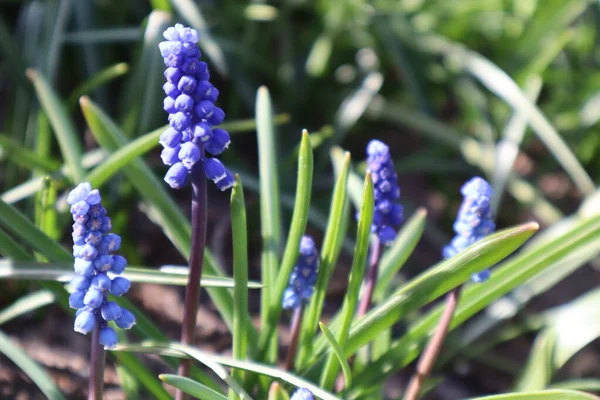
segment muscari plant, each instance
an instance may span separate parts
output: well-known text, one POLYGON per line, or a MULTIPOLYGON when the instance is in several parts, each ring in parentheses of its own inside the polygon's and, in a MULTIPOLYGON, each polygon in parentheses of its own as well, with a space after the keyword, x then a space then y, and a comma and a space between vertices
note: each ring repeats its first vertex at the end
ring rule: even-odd
MULTIPOLYGON (((74 292, 67 297, 61 284, 40 281, 61 305, 79 309, 74 317, 74 329, 82 333, 93 332, 89 398, 101 398, 102 367, 94 347, 115 350, 116 362, 154 398, 169 397, 150 371, 131 354, 145 351, 165 357, 165 373, 176 367, 171 356, 182 357, 178 375, 163 373, 159 379, 178 389, 178 399, 188 394, 201 399, 287 399, 333 399, 382 399, 381 388, 386 378, 415 360, 431 332, 435 332, 422 357, 428 359, 427 369, 417 369, 418 384, 415 396, 408 390, 405 397, 416 399, 448 332, 505 293, 599 239, 600 221, 596 214, 577 220, 565 231, 541 241, 508 260, 502 261, 521 246, 538 228, 534 222, 492 233, 495 227, 490 207, 491 189, 485 180, 476 177, 463 186, 464 200, 453 228, 457 235, 444 250, 444 260, 399 286, 389 280, 404 264, 423 232, 426 214, 419 211, 405 221, 398 182, 389 147, 377 139, 369 143, 363 189, 351 190, 360 176, 351 170, 350 156, 332 152, 336 173, 329 216, 321 246, 305 235, 309 218, 313 165, 311 139, 304 133, 299 147, 296 197, 284 250, 262 247, 275 261, 274 276, 262 276, 266 305, 258 329, 248 321, 248 255, 245 208, 241 179, 232 175, 216 157, 229 145, 229 133, 220 127, 225 113, 214 104, 219 92, 209 82, 208 67, 200 58, 197 31, 178 25, 167 29, 158 50, 166 63, 164 108, 169 115, 169 127, 149 136, 163 145, 162 160, 169 168, 164 179, 173 189, 183 189, 189 180, 192 190, 191 221, 187 232, 180 212, 157 183, 152 172, 138 159, 135 165, 120 164, 134 187, 153 208, 153 217, 162 222, 169 237, 190 261, 185 274, 130 267, 132 283, 163 280, 186 286, 181 341, 170 343, 146 316, 119 296, 129 289, 127 274, 124 258, 113 253, 119 249, 120 239, 111 230, 98 192, 85 182, 80 160, 70 152, 68 178, 75 187, 66 200, 72 206, 75 276, 68 287, 74 292), (233 280, 202 275, 202 266, 219 275, 218 263, 206 248, 207 195, 205 178, 213 180, 220 190, 231 188, 231 211, 233 242, 233 280), (195 348, 194 334, 201 281, 232 333, 233 357, 215 355, 195 348), (356 228, 356 235, 348 235, 354 248, 348 284, 342 308, 325 323, 321 322, 325 297, 349 227, 356 228), (286 309, 292 309, 292 330, 285 371, 277 366, 280 323, 286 309), (108 323, 132 330, 147 342, 117 344, 116 333, 108 323), (409 314, 449 291, 444 311, 439 307, 409 320, 409 314), (357 224, 348 221, 349 196, 356 206, 357 224), (409 323, 404 334, 392 336, 392 327, 399 322, 409 323), (464 288, 462 309, 458 301, 460 288, 470 277, 477 283, 464 288), (222 382, 192 366, 192 361, 213 371, 222 382), (498 262, 497 273, 486 272, 498 262), (427 358, 427 348, 434 348, 434 355, 427 358), (221 286, 233 285, 233 292, 221 286)), ((13 207, 1 201, 0 219, 3 229, 25 240, 49 269, 63 262, 73 269, 73 259, 53 238, 46 222, 31 223, 13 207)), ((80 102, 89 127, 103 147, 113 151, 130 146, 115 123, 88 98, 80 102)), ((2 251, 10 257, 6 261, 15 279, 37 269, 30 254, 20 249, 2 230, 2 251)), ((64 110, 55 106, 57 98, 41 76, 30 70, 29 75, 55 130, 60 131, 64 110)), ((273 124, 268 96, 263 88, 257 99, 259 145, 273 144, 273 124)), ((49 398, 61 398, 60 392, 41 373, 34 380, 49 398)), ((51 184, 44 186, 40 198, 51 205, 57 189, 51 184)), ((38 276, 62 282, 65 271, 38 276)), ((270 192, 261 192, 261 202, 278 191, 277 185, 268 185, 270 192)), ((274 179, 275 159, 270 172, 261 173, 260 179, 274 179)), ((89 174, 95 179, 102 173, 102 164, 89 174)), ((281 221, 264 219, 261 223, 279 225, 281 221)), ((595 253, 589 252, 575 263, 590 259, 595 253)), ((44 210, 45 220, 53 214, 44 210)), ((575 391, 562 394, 577 397, 575 391)))

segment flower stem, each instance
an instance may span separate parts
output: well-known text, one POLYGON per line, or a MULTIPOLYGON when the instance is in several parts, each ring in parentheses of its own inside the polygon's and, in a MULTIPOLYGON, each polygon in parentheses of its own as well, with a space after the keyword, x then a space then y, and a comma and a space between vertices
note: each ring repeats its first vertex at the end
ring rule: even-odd
MULTIPOLYGON (((192 194, 191 213, 192 230, 191 241, 191 251, 189 261, 189 274, 184 303, 184 312, 181 339, 181 343, 185 345, 194 345, 195 339, 195 335, 196 321, 200 298, 200 282, 202 271, 206 238, 207 214, 207 201, 206 180, 204 176, 204 166, 202 162, 198 162, 193 167, 191 173, 192 194)), ((189 377, 191 368, 191 359, 182 359, 178 372, 180 376, 189 377)), ((188 396, 183 392, 177 389, 176 394, 176 400, 184 400, 188 396)))
POLYGON ((363 317, 371 306, 373 294, 377 281, 378 275, 379 263, 381 252, 381 243, 379 238, 374 234, 371 243, 369 266, 365 283, 364 294, 361 299, 359 304, 357 313, 359 318, 363 317))
POLYGON ((285 367, 288 371, 293 369, 298 346, 298 341, 300 333, 300 329, 302 324, 302 320, 304 308, 304 305, 299 305, 301 306, 295 308, 294 311, 291 323, 291 331, 292 335, 290 343, 287 354, 285 367))
POLYGON ((100 328, 97 323, 92 332, 90 360, 90 370, 89 389, 88 400, 102 400, 103 396, 105 353, 103 346, 99 342, 99 334, 100 328))
POLYGON ((412 377, 405 393, 404 400, 417 400, 425 380, 430 373, 440 352, 460 298, 462 286, 458 286, 447 295, 445 308, 434 333, 422 354, 417 365, 416 372, 412 377))

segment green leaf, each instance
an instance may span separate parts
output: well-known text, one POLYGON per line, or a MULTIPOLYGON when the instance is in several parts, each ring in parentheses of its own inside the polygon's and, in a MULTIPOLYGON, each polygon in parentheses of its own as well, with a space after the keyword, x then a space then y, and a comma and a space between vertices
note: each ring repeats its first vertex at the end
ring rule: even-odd
POLYGON ((573 379, 565 381, 557 382, 549 386, 550 389, 565 389, 574 390, 591 391, 600 392, 600 379, 589 378, 587 379, 573 379))
POLYGON ((402 267, 415 248, 423 233, 426 224, 427 212, 425 208, 419 208, 415 213, 404 225, 398 233, 396 238, 387 251, 384 252, 381 259, 379 272, 376 286, 373 295, 374 303, 380 302, 383 298, 386 291, 392 282, 394 276, 402 267))
POLYGON ((315 291, 305 313, 301 330, 299 351, 297 359, 297 367, 299 368, 305 365, 312 353, 313 344, 313 340, 315 333, 315 329, 320 319, 328 285, 340 252, 342 242, 339 237, 346 200, 346 192, 348 177, 350 169, 350 153, 346 153, 343 165, 340 171, 333 193, 329 216, 321 254, 321 259, 315 291))
POLYGON ((205 400, 226 400, 228 398, 210 388, 195 381, 189 378, 170 374, 159 374, 159 379, 168 384, 180 390, 197 398, 205 400))
POLYGON ((322 400, 341 400, 333 394, 327 392, 308 381, 290 373, 277 368, 254 362, 240 361, 206 352, 197 349, 189 346, 185 346, 178 343, 162 343, 148 342, 137 345, 125 344, 121 344, 117 346, 116 351, 149 352, 149 353, 176 356, 186 355, 191 357, 210 368, 221 377, 222 373, 217 367, 221 365, 228 367, 241 369, 263 375, 282 380, 293 386, 300 388, 306 388, 312 392, 314 396, 322 400))
POLYGON ((598 397, 587 393, 569 390, 545 390, 545 391, 518 393, 512 393, 497 395, 480 397, 469 399, 472 400, 598 400, 598 397))
POLYGON ((274 381, 271 385, 269 391, 267 400, 289 400, 289 396, 285 390, 281 388, 281 386, 278 382, 274 381))
POLYGON ((345 355, 342 347, 336 340, 333 334, 327 327, 326 325, 319 321, 319 326, 325 338, 331 347, 342 369, 345 381, 345 387, 352 387, 352 372, 349 365, 348 361, 345 355))
POLYGON ((517 384, 515 390, 521 392, 529 392, 539 390, 543 390, 550 382, 554 371, 552 363, 554 348, 556 341, 556 332, 550 329, 546 329, 539 333, 534 343, 524 369, 519 375, 517 384))
MULTIPOLYGON (((51 280, 61 282, 68 282, 73 278, 74 274, 72 263, 40 263, 25 261, 17 261, 9 259, 0 259, 0 279, 51 280)), ((188 279, 188 268, 184 266, 164 266, 158 268, 128 266, 122 275, 133 282, 140 283, 147 283, 167 285, 186 286, 188 279)), ((201 281, 201 286, 205 288, 235 288, 235 283, 232 278, 217 276, 203 275, 201 281)), ((258 289, 264 286, 257 282, 247 281, 247 288, 252 289, 258 289)))
MULTIPOLYGON (((357 237, 347 291, 343 303, 341 314, 341 323, 337 335, 337 342, 343 349, 346 343, 351 325, 355 315, 361 284, 363 280, 369 249, 369 242, 374 210, 374 204, 373 181, 370 173, 366 173, 363 194, 363 203, 360 209, 357 233, 357 237)), ((320 386, 327 390, 332 388, 339 370, 338 365, 334 358, 336 354, 330 354, 326 362, 322 373, 320 386)))
POLYGON ((81 155, 82 151, 77 132, 72 121, 68 116, 61 100, 43 76, 33 69, 28 69, 26 73, 28 77, 33 83, 39 100, 49 119, 58 141, 61 152, 69 168, 69 174, 73 181, 77 183, 81 182, 85 174, 81 161, 81 155))
POLYGON ((117 363, 122 366, 138 380, 153 397, 153 398, 163 400, 173 400, 169 394, 163 387, 161 383, 156 379, 155 375, 148 370, 140 360, 133 355, 128 353, 116 353, 117 363))
POLYGON ((31 170, 36 169, 40 169, 46 172, 54 172, 60 167, 60 163, 53 159, 41 158, 34 152, 28 149, 13 139, 5 135, 0 135, 0 152, 6 155, 7 158, 16 164, 31 170))
POLYGON ((97 88, 113 80, 126 74, 129 70, 129 64, 122 62, 107 67, 80 84, 72 91, 67 101, 69 109, 73 108, 77 105, 78 101, 81 96, 87 95, 97 88))
MULTIPOLYGON (((247 356, 248 348, 248 339, 247 328, 249 320, 248 307, 248 251, 247 234, 246 213, 243 189, 241 179, 236 175, 231 195, 231 215, 233 250, 233 271, 235 283, 233 298, 234 299, 232 341, 233 341, 232 350, 234 359, 244 360, 247 356)), ((244 378, 243 371, 233 370, 232 373, 233 378, 241 382, 244 378)), ((238 399, 238 395, 230 390, 230 399, 234 400, 238 399)))
POLYGON ((6 335, 0 331, 0 353, 2 353, 19 367, 39 388, 46 397, 51 400, 63 400, 65 399, 58 388, 55 385, 51 377, 46 372, 46 371, 27 355, 27 353, 18 346, 6 335))
POLYGON ((297 259, 301 237, 305 233, 309 210, 312 186, 313 166, 313 153, 309 138, 308 132, 304 130, 302 136, 300 151, 298 157, 298 173, 295 204, 287 240, 282 259, 281 266, 277 279, 276 286, 272 296, 273 301, 269 310, 269 317, 266 325, 261 333, 259 348, 263 357, 268 344, 276 329, 279 322, 282 307, 281 300, 297 259))
POLYGON ((50 304, 54 303, 55 297, 51 291, 47 290, 40 290, 33 293, 28 294, 18 299, 2 310, 0 312, 0 325, 29 312, 33 311, 50 304))
MULTIPOLYGON (((467 281, 472 273, 488 268, 512 253, 533 235, 539 227, 537 223, 532 222, 500 231, 470 246, 464 251, 449 259, 442 261, 424 272, 403 286, 390 296, 390 298, 370 311, 353 325, 351 331, 345 351, 348 356, 352 354, 375 338, 383 330, 390 327, 407 313, 420 307, 435 299, 459 285, 467 281)), ((319 346, 314 350, 315 357, 325 350, 323 346, 319 346)))
MULTIPOLYGON (((261 293, 261 321, 263 326, 268 325, 269 311, 272 303, 281 301, 275 294, 279 260, 279 253, 281 245, 281 234, 280 229, 281 225, 277 152, 275 141, 275 136, 272 118, 272 104, 268 89, 263 86, 258 89, 256 97, 256 112, 257 134, 259 165, 260 203, 261 233, 262 237, 261 270, 262 279, 266 286, 261 293)), ((272 354, 275 359, 277 354, 272 354)))

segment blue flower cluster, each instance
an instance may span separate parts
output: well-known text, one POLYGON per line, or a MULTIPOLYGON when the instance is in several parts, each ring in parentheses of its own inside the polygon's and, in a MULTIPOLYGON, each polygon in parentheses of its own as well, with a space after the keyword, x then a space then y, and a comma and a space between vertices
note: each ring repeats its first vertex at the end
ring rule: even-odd
MULTIPOLYGON (((493 214, 490 205, 490 200, 493 194, 493 190, 489 183, 482 178, 478 177, 474 177, 463 185, 461 189, 461 193, 464 197, 463 201, 458 213, 457 218, 453 226, 456 235, 450 243, 443 250, 443 257, 448 258, 452 257, 472 244, 480 240, 495 230, 495 224, 493 218, 493 214)), ((490 270, 485 270, 472 275, 472 281, 477 282, 484 282, 490 278, 490 270)))
POLYGON ((402 205, 398 203, 400 196, 400 188, 398 184, 398 180, 388 146, 379 140, 371 140, 367 146, 367 164, 368 168, 371 172, 374 185, 374 193, 375 207, 372 226, 372 232, 377 234, 382 243, 387 244, 394 240, 396 236, 396 231, 403 222, 403 209, 402 205))
POLYGON ((222 123, 225 115, 222 109, 213 105, 220 93, 209 81, 209 71, 206 63, 199 60, 201 55, 197 46, 198 36, 196 30, 178 24, 165 30, 163 36, 168 40, 159 43, 159 49, 167 67, 164 73, 167 82, 162 86, 166 95, 163 108, 169 113, 169 128, 160 136, 160 142, 164 148, 161 154, 162 161, 170 167, 164 179, 173 188, 182 188, 186 183, 188 175, 195 163, 203 162, 206 177, 214 182, 223 191, 233 186, 234 177, 218 159, 205 157, 205 151, 215 156, 220 154, 229 146, 230 137, 227 131, 213 127, 222 123))
POLYGON ((124 257, 112 254, 120 248, 121 237, 110 232, 112 227, 110 218, 106 216, 107 212, 101 204, 101 196, 97 189, 92 190, 90 183, 82 183, 69 193, 67 200, 71 207, 74 222, 72 235, 74 243, 73 254, 75 258, 74 267, 76 275, 70 282, 75 291, 69 297, 70 308, 77 309, 74 331, 86 334, 99 326, 99 341, 107 350, 116 347, 118 340, 116 332, 106 324, 112 320, 119 328, 130 329, 135 323, 134 315, 114 302, 107 301, 108 292, 119 297, 130 289, 130 280, 116 275, 123 273, 127 263, 124 257))
POLYGON ((308 389, 304 388, 300 388, 293 394, 290 400, 314 400, 314 398, 312 394, 308 389))
POLYGON ((283 309, 290 309, 299 307, 303 301, 307 301, 312 295, 314 291, 314 286, 316 282, 319 262, 319 256, 313 239, 309 235, 304 235, 301 240, 300 245, 298 260, 290 277, 288 286, 285 291, 283 296, 282 305, 283 309))

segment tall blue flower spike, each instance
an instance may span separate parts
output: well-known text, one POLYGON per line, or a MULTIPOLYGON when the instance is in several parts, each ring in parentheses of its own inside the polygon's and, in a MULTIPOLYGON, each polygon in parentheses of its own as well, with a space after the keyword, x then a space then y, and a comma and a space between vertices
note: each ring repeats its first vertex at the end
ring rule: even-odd
POLYGON ((222 123, 225 115, 222 109, 214 105, 219 92, 209 81, 210 76, 206 62, 200 61, 201 54, 197 46, 198 35, 196 30, 177 24, 173 27, 169 27, 162 35, 168 40, 159 43, 159 49, 167 67, 164 73, 167 82, 162 86, 166 95, 164 102, 164 110, 168 112, 169 128, 159 137, 163 148, 161 155, 163 162, 170 167, 163 179, 173 188, 181 188, 185 185, 190 171, 196 163, 203 162, 206 177, 211 180, 222 190, 230 188, 234 182, 234 176, 216 158, 206 158, 206 153, 216 156, 220 154, 229 146, 230 137, 227 131, 214 127, 222 123))
MULTIPOLYGON (((452 257, 472 244, 484 238, 495 230, 495 225, 490 204, 490 200, 493 194, 493 190, 489 183, 482 178, 478 177, 474 177, 463 185, 461 189, 461 193, 464 197, 463 201, 458 213, 457 218, 453 226, 456 235, 449 244, 443 248, 443 257, 448 258, 452 257)), ((489 270, 484 270, 472 275, 472 281, 478 283, 483 282, 489 279, 491 275, 489 270)))
POLYGON ((301 306, 303 301, 308 301, 314 292, 314 285, 316 284, 319 261, 319 256, 313 239, 309 235, 305 235, 301 238, 298 260, 290 277, 288 286, 283 294, 282 305, 283 309, 292 309, 301 306))
POLYGON ((391 242, 395 239, 397 230, 403 221, 403 206, 397 202, 400 198, 400 188, 398 184, 398 180, 388 146, 379 140, 371 140, 367 146, 367 164, 368 168, 371 172, 374 186, 374 213, 371 231, 376 233, 383 244, 387 244, 391 242))
POLYGON ((123 272, 127 263, 124 257, 112 254, 120 249, 121 237, 110 232, 112 227, 110 218, 106 216, 107 212, 101 204, 101 197, 97 189, 92 190, 90 183, 81 183, 69 193, 67 200, 71 207, 74 222, 72 235, 74 244, 73 248, 75 276, 70 283, 74 290, 69 299, 70 307, 77 310, 74 325, 74 330, 83 334, 90 333, 97 325, 99 329, 99 342, 107 349, 115 348, 118 341, 116 332, 107 323, 112 320, 120 329, 130 329, 135 323, 135 318, 132 313, 113 302, 108 301, 108 293, 119 297, 130 289, 130 281, 124 277, 116 276, 123 272))
POLYGON ((308 389, 304 388, 300 388, 293 394, 290 400, 314 400, 314 398, 312 394, 308 389))

